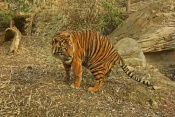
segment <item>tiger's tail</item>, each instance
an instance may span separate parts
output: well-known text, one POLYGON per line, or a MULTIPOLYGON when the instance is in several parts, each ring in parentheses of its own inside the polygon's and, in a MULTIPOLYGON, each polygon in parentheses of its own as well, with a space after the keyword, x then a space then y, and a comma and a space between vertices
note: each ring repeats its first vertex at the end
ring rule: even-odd
POLYGON ((153 85, 153 83, 145 79, 145 77, 148 75, 145 75, 145 76, 141 78, 137 77, 134 73, 130 71, 124 61, 121 57, 120 55, 117 56, 119 57, 116 62, 118 63, 123 70, 130 78, 134 79, 134 80, 146 85, 151 86, 153 85))

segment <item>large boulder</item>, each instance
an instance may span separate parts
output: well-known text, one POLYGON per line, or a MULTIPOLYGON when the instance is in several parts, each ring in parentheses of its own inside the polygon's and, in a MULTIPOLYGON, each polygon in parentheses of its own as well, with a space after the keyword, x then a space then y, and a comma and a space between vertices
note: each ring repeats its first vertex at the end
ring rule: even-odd
POLYGON ((125 60, 128 66, 129 65, 140 66, 145 67, 146 65, 146 59, 140 46, 134 39, 130 38, 125 38, 119 41, 118 42, 114 47, 118 52, 125 60))

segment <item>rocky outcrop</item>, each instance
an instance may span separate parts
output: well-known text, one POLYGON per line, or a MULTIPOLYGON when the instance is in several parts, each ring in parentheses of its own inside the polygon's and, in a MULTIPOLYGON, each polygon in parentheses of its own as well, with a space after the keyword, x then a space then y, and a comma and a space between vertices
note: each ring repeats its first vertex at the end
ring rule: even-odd
MULTIPOLYGON (((160 72, 164 74, 172 80, 174 81, 175 77, 174 78, 175 70, 175 60, 174 62, 175 54, 175 6, 175 2, 174 2, 170 0, 165 0, 167 1, 161 1, 155 2, 157 1, 147 2, 143 2, 142 8, 138 10, 131 14, 125 22, 124 26, 121 27, 113 31, 109 36, 110 40, 114 45, 118 42, 124 38, 128 37, 133 39, 137 41, 140 45, 142 50, 143 51, 146 58, 147 63, 154 66, 159 69, 160 72)), ((122 47, 123 50, 127 49, 122 47)), ((132 63, 134 63, 133 60, 132 63)))
POLYGON ((166 1, 162 2, 153 2, 149 3, 146 7, 130 15, 128 19, 125 21, 125 25, 121 28, 117 29, 111 34, 110 33, 109 37, 114 44, 119 40, 125 37, 129 37, 134 39, 138 41, 140 44, 144 52, 154 52, 167 50, 171 50, 175 49, 175 3, 171 2, 166 3, 166 1))
POLYGON ((146 52, 154 52, 167 50, 171 50, 175 49, 175 27, 164 27, 162 28, 161 28, 155 31, 154 33, 150 34, 146 34, 142 36, 142 39, 138 40, 138 44, 139 42, 141 46, 143 51, 146 52))

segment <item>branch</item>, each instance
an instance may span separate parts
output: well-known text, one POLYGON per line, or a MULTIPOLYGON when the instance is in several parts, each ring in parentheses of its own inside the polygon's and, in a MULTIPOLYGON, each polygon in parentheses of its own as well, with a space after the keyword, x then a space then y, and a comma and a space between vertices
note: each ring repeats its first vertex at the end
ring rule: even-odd
POLYGON ((21 33, 15 26, 8 28, 5 30, 5 38, 9 38, 10 41, 12 38, 12 43, 10 47, 10 52, 15 53, 17 52, 21 38, 21 33))

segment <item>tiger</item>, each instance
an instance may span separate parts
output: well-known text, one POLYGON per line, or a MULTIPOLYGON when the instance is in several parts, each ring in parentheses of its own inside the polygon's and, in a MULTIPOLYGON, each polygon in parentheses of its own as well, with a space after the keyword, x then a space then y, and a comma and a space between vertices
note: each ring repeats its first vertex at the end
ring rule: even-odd
POLYGON ((97 91, 101 88, 104 83, 105 77, 107 73, 108 75, 114 65, 119 64, 120 66, 127 75, 131 78, 137 81, 146 85, 151 86, 153 85, 152 82, 136 77, 133 72, 130 71, 125 63, 123 58, 120 55, 114 48, 112 44, 108 41, 107 37, 97 32, 89 30, 84 30, 82 31, 64 31, 55 33, 52 38, 52 55, 62 61, 65 71, 65 80, 69 82, 70 76, 70 71, 72 67, 72 69, 74 77, 74 80, 70 87, 75 88, 79 90, 82 79, 82 67, 85 67, 90 70, 96 81, 96 83, 93 87, 89 87, 88 90, 89 91, 93 93, 97 91))

